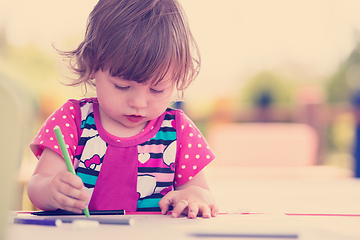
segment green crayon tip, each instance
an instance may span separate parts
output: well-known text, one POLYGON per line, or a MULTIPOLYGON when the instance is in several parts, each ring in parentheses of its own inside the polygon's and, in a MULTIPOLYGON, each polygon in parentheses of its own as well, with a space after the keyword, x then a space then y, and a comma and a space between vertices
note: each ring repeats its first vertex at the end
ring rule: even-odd
POLYGON ((86 217, 89 218, 90 216, 89 211, 87 206, 83 211, 86 217))

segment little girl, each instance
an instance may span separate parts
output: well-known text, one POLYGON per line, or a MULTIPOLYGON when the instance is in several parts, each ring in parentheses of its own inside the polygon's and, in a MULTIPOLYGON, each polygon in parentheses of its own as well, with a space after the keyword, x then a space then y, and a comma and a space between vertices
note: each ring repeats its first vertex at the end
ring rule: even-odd
POLYGON ((39 161, 34 173, 28 184, 28 195, 34 205, 43 210, 54 210, 58 208, 79 213, 88 205, 89 210, 107 210, 124 209, 128 211, 160 211, 164 214, 172 208, 172 216, 177 217, 184 212, 191 219, 199 215, 205 218, 218 215, 218 208, 209 191, 202 169, 214 159, 214 155, 200 132, 182 111, 168 108, 175 89, 181 95, 198 73, 200 62, 198 51, 179 3, 175 0, 100 0, 90 14, 84 40, 75 51, 61 53, 69 58, 72 68, 80 76, 71 85, 91 85, 95 87, 97 97, 78 100, 68 100, 47 119, 30 146, 39 161), (76 171, 76 176, 68 172, 53 130, 54 126, 60 126, 76 171))

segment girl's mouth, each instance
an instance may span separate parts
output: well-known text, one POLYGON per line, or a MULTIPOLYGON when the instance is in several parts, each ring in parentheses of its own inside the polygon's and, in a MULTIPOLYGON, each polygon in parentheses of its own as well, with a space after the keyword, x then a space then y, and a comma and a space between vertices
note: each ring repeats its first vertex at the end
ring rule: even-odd
POLYGON ((136 122, 134 123, 141 121, 143 118, 144 120, 144 117, 139 115, 125 115, 127 119, 131 122, 136 122))

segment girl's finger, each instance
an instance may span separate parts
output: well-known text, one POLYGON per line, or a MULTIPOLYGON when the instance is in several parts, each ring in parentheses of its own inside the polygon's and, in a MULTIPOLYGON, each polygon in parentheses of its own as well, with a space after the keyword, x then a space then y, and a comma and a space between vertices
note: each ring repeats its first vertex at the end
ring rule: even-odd
POLYGON ((69 172, 62 172, 59 177, 60 177, 60 181, 61 181, 73 187, 74 188, 78 189, 82 189, 84 186, 84 185, 80 177, 76 176, 69 172))
POLYGON ((86 206, 86 205, 85 201, 75 199, 70 196, 59 193, 54 196, 54 200, 56 203, 55 205, 62 209, 75 212, 77 213, 81 213, 82 211, 86 206))
POLYGON ((173 203, 174 199, 173 201, 173 196, 172 192, 170 192, 164 196, 159 202, 159 206, 161 210, 162 215, 163 214, 166 214, 168 212, 169 208, 173 203))
POLYGON ((177 202, 172 212, 172 217, 176 218, 181 215, 182 211, 183 213, 184 211, 188 206, 189 204, 186 200, 182 200, 178 202, 177 202))
POLYGON ((214 204, 210 204, 209 206, 211 210, 211 215, 212 217, 216 217, 218 215, 219 211, 219 207, 215 202, 214 204))
POLYGON ((61 209, 68 211, 69 211, 80 214, 84 211, 78 208, 69 207, 65 207, 61 209))
POLYGON ((195 219, 197 216, 199 211, 199 207, 198 206, 196 203, 190 203, 188 207, 188 218, 191 219, 195 219))
POLYGON ((210 218, 211 216, 211 212, 210 207, 204 204, 205 205, 200 206, 199 209, 202 214, 202 217, 205 218, 210 218))

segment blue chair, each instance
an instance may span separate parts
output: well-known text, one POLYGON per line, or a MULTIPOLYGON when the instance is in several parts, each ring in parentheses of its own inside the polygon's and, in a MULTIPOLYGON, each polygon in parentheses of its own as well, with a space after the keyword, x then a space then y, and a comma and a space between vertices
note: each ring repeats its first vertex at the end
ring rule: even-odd
POLYGON ((358 91, 353 94, 351 101, 352 100, 354 116, 356 122, 355 129, 354 150, 353 148, 354 164, 354 177, 359 178, 360 178, 360 91, 358 91))

